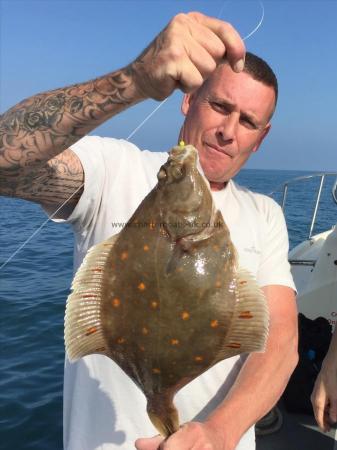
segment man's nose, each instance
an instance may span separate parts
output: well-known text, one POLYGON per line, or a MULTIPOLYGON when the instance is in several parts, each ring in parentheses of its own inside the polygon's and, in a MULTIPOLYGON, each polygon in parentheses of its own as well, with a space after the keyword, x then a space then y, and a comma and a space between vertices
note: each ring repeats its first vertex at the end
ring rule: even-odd
POLYGON ((230 144, 234 142, 236 138, 236 134, 238 123, 238 119, 233 115, 226 117, 221 124, 217 129, 217 136, 220 142, 219 141, 219 145, 230 144))

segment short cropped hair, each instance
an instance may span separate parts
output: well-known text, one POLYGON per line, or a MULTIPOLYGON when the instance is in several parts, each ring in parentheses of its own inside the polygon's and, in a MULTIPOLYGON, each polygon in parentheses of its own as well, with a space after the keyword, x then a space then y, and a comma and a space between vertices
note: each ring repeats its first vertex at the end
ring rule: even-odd
POLYGON ((275 96, 275 107, 277 102, 278 96, 278 82, 275 74, 269 65, 261 58, 254 54, 250 52, 246 52, 245 64, 243 71, 250 75, 253 79, 273 88, 275 96))

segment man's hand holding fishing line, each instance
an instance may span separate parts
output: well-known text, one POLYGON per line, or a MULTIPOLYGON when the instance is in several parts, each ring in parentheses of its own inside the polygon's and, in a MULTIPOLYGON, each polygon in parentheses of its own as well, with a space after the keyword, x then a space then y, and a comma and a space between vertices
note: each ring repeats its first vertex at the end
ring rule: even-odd
POLYGON ((199 88, 221 62, 227 59, 234 71, 241 71, 244 65, 245 47, 239 35, 231 25, 218 19, 212 18, 197 12, 186 14, 180 14, 173 18, 167 26, 141 54, 138 58, 127 66, 90 81, 38 94, 22 101, 3 114, 0 119, 0 134, 4 135, 3 146, 0 150, 0 194, 21 198, 39 203, 52 213, 60 206, 60 201, 65 204, 57 217, 68 217, 79 200, 84 181, 83 170, 77 156, 68 148, 73 144, 110 118, 137 103, 149 98, 160 100, 168 97, 177 87, 187 93, 199 88), (16 117, 17 125, 13 130, 13 117, 16 117), (48 117, 47 123, 44 117, 48 117))
POLYGON ((242 71, 244 65, 245 49, 244 43, 235 29, 229 24, 218 19, 209 17, 197 12, 186 14, 178 14, 130 66, 140 97, 153 98, 161 101, 170 95, 177 87, 184 92, 190 92, 196 90, 213 72, 219 64, 223 63, 226 58, 234 71, 238 72, 242 71))

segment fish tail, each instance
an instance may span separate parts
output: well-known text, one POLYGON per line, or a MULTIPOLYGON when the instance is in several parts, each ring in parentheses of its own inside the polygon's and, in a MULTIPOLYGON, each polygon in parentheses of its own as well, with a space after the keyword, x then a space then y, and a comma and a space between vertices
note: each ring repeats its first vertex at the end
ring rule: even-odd
POLYGON ((178 431, 179 427, 179 421, 178 412, 171 400, 163 401, 163 396, 158 395, 148 400, 147 407, 147 412, 150 419, 153 424, 160 434, 166 438, 178 431))

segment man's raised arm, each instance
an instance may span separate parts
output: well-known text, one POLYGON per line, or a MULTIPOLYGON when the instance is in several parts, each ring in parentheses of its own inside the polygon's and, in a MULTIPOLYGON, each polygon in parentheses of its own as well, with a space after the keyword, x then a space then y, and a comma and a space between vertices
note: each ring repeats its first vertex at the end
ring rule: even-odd
MULTIPOLYGON (((0 119, 0 194, 18 197, 37 202, 54 209, 61 204, 83 184, 83 170, 79 159, 68 147, 109 118, 131 105, 141 100, 135 89, 129 67, 85 83, 62 88, 36 95, 21 102, 5 113, 0 119)), ((81 190, 70 201, 67 208, 63 212, 63 216, 67 216, 75 206, 81 194, 81 190)))
MULTIPOLYGON (((235 71, 242 71, 245 49, 242 41, 238 34, 228 23, 196 13, 178 14, 133 63, 124 68, 91 81, 35 95, 17 104, 0 117, 0 194, 19 197, 53 207, 59 205, 83 184, 83 170, 77 156, 67 148, 114 115, 143 100, 149 98, 160 100, 166 98, 177 88, 185 92, 190 92, 199 87, 204 81, 226 57, 235 71)), ((81 194, 80 190, 70 203, 70 209, 75 206, 81 194)))

